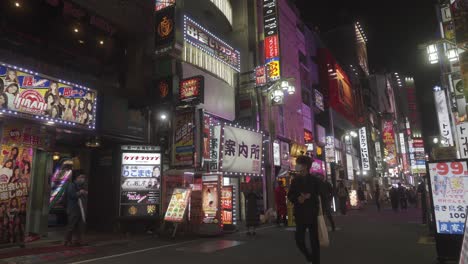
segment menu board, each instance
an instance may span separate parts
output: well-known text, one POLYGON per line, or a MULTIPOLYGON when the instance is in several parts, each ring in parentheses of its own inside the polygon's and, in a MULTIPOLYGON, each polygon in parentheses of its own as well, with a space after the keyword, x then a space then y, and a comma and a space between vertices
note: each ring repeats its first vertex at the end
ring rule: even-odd
POLYGON ((223 224, 233 224, 233 186, 223 186, 221 190, 221 202, 222 216, 221 214, 223 224))
POLYGON ((431 186, 431 193, 433 201, 437 233, 442 234, 463 235, 465 223, 468 197, 467 195, 468 185, 468 170, 467 161, 460 161, 450 161, 432 162, 428 164, 431 186))
POLYGON ((167 221, 179 223, 183 222, 183 220, 188 203, 190 197, 191 191, 190 189, 182 188, 175 188, 171 197, 168 208, 165 215, 164 220, 167 221))
POLYGON ((126 217, 145 216, 158 216, 160 211, 161 169, 161 153, 154 151, 125 151, 126 147, 123 147, 120 181, 121 186, 120 191, 120 216, 126 217))

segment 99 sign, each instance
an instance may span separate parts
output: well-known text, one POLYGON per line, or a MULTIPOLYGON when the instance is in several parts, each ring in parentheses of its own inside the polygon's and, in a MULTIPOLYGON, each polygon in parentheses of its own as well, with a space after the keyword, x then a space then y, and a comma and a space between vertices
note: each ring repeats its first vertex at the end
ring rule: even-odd
POLYGON ((464 175, 468 174, 468 171, 464 170, 466 169, 463 162, 442 162, 437 164, 435 169, 440 176, 445 176, 449 174, 454 175, 464 175))

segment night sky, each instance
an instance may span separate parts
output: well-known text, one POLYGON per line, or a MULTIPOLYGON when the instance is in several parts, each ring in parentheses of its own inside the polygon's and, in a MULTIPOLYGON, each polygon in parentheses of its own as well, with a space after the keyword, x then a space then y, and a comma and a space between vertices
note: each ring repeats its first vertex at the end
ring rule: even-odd
POLYGON ((353 0, 322 1, 298 0, 296 2, 306 23, 313 28, 317 26, 321 32, 325 32, 338 26, 358 21, 363 25, 368 39, 368 53, 371 72, 397 72, 414 77, 416 84, 423 124, 423 137, 437 134, 437 120, 433 102, 432 87, 441 83, 438 65, 429 65, 425 56, 425 50, 420 50, 418 46, 430 40, 437 39, 438 31, 435 3, 427 0, 399 0, 387 1, 353 0))

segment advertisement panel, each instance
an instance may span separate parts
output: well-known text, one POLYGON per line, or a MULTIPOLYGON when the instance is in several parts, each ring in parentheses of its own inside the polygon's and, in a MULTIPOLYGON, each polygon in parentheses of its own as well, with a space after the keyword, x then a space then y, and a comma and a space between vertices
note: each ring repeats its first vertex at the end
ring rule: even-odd
POLYGON ((255 70, 255 74, 256 86, 262 86, 266 84, 267 83, 267 79, 266 66, 257 66, 255 70))
POLYGON ((36 148, 42 149, 49 150, 53 145, 54 138, 43 129, 39 126, 17 122, 10 121, 3 125, 3 132, 1 140, 1 144, 6 145, 11 145, 36 148))
POLYGON ((450 119, 448 110, 447 101, 446 95, 444 90, 440 90, 438 91, 434 91, 435 104, 438 117, 440 133, 442 138, 445 139, 440 143, 446 146, 453 146, 453 137, 450 123, 450 119))
POLYGON ((335 162, 335 150, 334 137, 330 136, 326 136, 325 154, 327 171, 327 175, 331 175, 331 165, 329 165, 333 162, 335 162))
POLYGON ((409 169, 409 165, 407 152, 406 143, 404 135, 404 133, 399 133, 399 138, 400 146, 402 157, 402 161, 403 171, 406 173, 409 169))
POLYGON ((467 197, 466 187, 468 187, 468 168, 466 160, 459 160, 457 161, 431 162, 428 167, 429 171, 431 186, 431 195, 433 200, 436 226, 438 234, 449 234, 462 235, 464 230, 465 224, 467 204, 466 203, 467 197))
MULTIPOLYGON (((175 24, 175 4, 167 8, 164 8, 156 12, 155 13, 155 53, 160 54, 171 50, 175 39, 175 33, 176 29, 175 24)), ((155 5, 158 7, 158 4, 155 5)))
POLYGON ((233 224, 233 186, 223 186, 221 190, 221 205, 222 213, 221 217, 223 225, 224 224, 233 224))
POLYGON ((387 163, 389 167, 393 167, 397 165, 397 158, 396 153, 395 136, 394 132, 393 123, 391 120, 386 120, 385 122, 384 120, 383 131, 382 135, 384 146, 384 158, 387 163))
POLYGON ((279 42, 278 35, 272 35, 274 36, 269 36, 265 38, 265 59, 270 59, 275 57, 279 57, 279 52, 280 54, 279 47, 279 42))
POLYGON ((317 90, 315 88, 314 92, 315 98, 315 106, 322 111, 324 111, 324 101, 322 93, 321 93, 317 90))
POLYGON ((207 224, 219 224, 218 215, 218 209, 220 197, 218 196, 219 188, 219 183, 216 176, 216 180, 211 181, 207 181, 203 180, 202 185, 202 203, 203 219, 202 223, 207 224))
POLYGON ((13 66, 2 64, 0 68, 0 111, 7 112, 8 110, 20 113, 32 118, 49 120, 60 124, 75 125, 85 128, 94 129, 95 127, 96 108, 97 100, 95 91, 88 88, 61 80, 56 80, 31 71, 13 66))
POLYGON ((275 81, 280 79, 281 78, 280 71, 280 61, 278 57, 274 57, 276 58, 273 58, 266 60, 267 76, 268 81, 275 81))
POLYGON ((203 103, 204 93, 204 77, 202 76, 193 76, 195 77, 188 78, 181 81, 180 80, 179 87, 179 101, 186 103, 195 103, 193 104, 203 103))
POLYGON ((191 44, 213 56, 226 64, 236 71, 240 73, 240 52, 236 50, 216 36, 209 32, 196 22, 189 18, 188 16, 184 15, 184 39, 191 44))
POLYGON ((189 111, 182 111, 176 112, 174 123, 174 132, 173 157, 172 162, 173 166, 189 166, 193 165, 194 161, 194 121, 194 114, 193 109, 189 111))
POLYGON ((271 36, 278 35, 278 28, 277 7, 277 1, 275 0, 264 0, 263 3, 263 13, 264 34, 265 38, 271 36))
POLYGON ((228 126, 224 126, 223 130, 224 134, 223 141, 223 157, 221 170, 225 172, 234 173, 241 173, 250 174, 256 176, 261 176, 262 172, 263 144, 263 135, 260 133, 244 129, 228 126))
POLYGON ((161 154, 157 148, 153 146, 130 146, 126 145, 121 147, 122 151, 120 180, 121 184, 120 191, 120 216, 125 217, 145 216, 154 217, 159 215, 160 207, 161 175, 161 154))
POLYGON ((382 171, 383 169, 383 161, 382 157, 381 146, 380 141, 376 141, 375 143, 376 159, 377 165, 376 170, 378 171, 382 171))
POLYGON ((367 137, 366 129, 367 128, 363 127, 359 129, 360 147, 361 152, 362 170, 370 170, 370 161, 368 148, 367 137))
POLYGON ((325 172, 324 165, 323 161, 318 159, 314 159, 311 167, 310 172, 311 174, 314 173, 321 175, 325 175, 325 172))
POLYGON ((281 155, 280 144, 278 142, 274 142, 273 145, 273 150, 274 162, 274 166, 281 166, 281 155))
POLYGON ((174 188, 164 219, 166 221, 170 222, 179 223, 183 222, 186 210, 188 206, 189 199, 191 194, 191 190, 184 188, 174 188))
POLYGON ((155 11, 158 11, 163 9, 167 7, 169 7, 175 5, 176 1, 177 0, 155 0, 155 11))

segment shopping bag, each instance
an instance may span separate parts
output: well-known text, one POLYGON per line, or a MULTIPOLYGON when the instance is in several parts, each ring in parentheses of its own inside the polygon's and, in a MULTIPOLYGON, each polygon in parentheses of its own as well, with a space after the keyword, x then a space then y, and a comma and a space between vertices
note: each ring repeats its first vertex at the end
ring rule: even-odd
POLYGON ((330 243, 328 235, 328 229, 325 221, 321 204, 320 197, 319 198, 319 206, 318 223, 318 230, 319 240, 320 246, 324 247, 328 247, 330 243))

